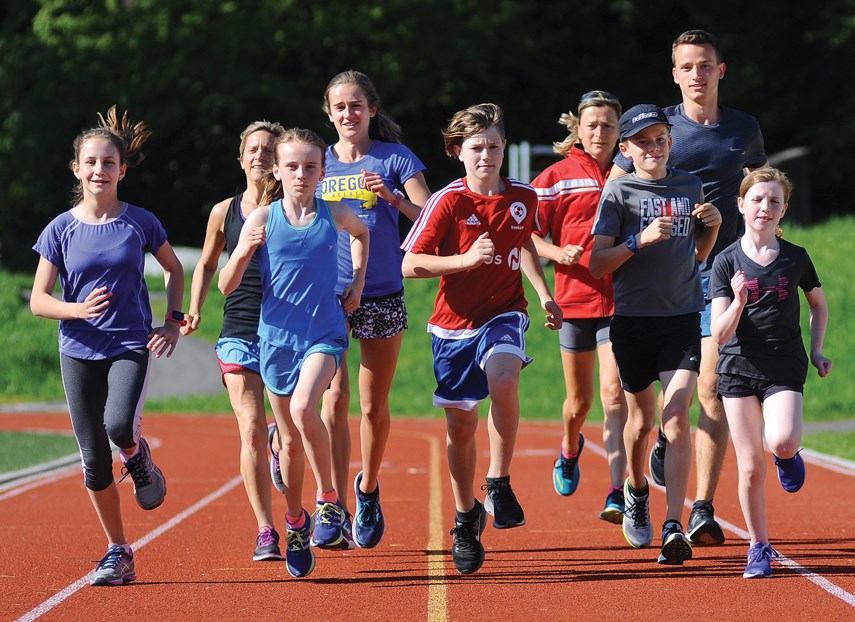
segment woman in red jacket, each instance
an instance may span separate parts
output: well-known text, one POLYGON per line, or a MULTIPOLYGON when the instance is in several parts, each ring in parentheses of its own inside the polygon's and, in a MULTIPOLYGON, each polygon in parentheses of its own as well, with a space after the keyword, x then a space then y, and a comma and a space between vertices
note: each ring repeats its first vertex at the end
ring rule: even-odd
POLYGON ((561 115, 559 123, 568 127, 570 133, 564 141, 554 144, 554 151, 564 158, 545 170, 533 180, 539 202, 534 241, 540 256, 552 261, 555 267, 555 297, 565 316, 559 337, 566 390, 562 411, 564 430, 559 457, 554 463, 553 480, 556 491, 563 496, 573 495, 580 481, 579 458, 585 442, 581 430, 593 402, 595 366, 598 357, 600 393, 604 414, 603 439, 609 461, 611 488, 599 518, 620 525, 624 508, 622 487, 626 468, 623 432, 627 411, 609 339, 609 324, 614 311, 611 278, 594 279, 588 270, 592 240, 591 231, 602 189, 608 176, 618 138, 618 119, 621 114, 621 104, 611 93, 595 90, 582 96, 575 116, 570 112, 561 115))

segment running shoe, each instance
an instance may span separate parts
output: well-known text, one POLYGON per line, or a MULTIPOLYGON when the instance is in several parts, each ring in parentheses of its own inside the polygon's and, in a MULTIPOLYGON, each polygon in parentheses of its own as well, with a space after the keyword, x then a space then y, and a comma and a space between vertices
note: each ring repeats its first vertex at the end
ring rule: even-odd
POLYGON ((313 517, 309 515, 307 511, 303 509, 304 525, 300 528, 294 528, 286 522, 287 527, 286 544, 286 566, 289 573, 296 578, 308 576, 315 568, 315 557, 310 545, 313 528, 313 517))
POLYGON ((625 510, 622 522, 622 529, 625 539, 632 547, 639 548, 648 546, 652 542, 653 530, 649 513, 649 488, 646 482, 641 495, 634 495, 628 478, 624 485, 625 510))
POLYGON ((725 536, 721 527, 715 519, 712 501, 699 500, 694 502, 689 519, 687 536, 693 545, 722 545, 725 541, 725 536))
POLYGON ((604 508, 599 514, 599 518, 605 521, 618 525, 622 524, 625 507, 623 488, 617 487, 611 489, 607 497, 604 508))
POLYGON ((161 471, 152 461, 150 449, 147 442, 144 438, 139 438, 137 454, 127 459, 123 453, 119 451, 120 459, 123 463, 121 482, 130 474, 134 484, 134 496, 139 506, 145 510, 153 510, 163 503, 166 493, 166 481, 161 471))
POLYGON ((767 578, 772 576, 771 559, 778 557, 778 553, 767 543, 758 542, 749 548, 747 556, 747 565, 743 574, 743 578, 767 578))
POLYGON ((579 447, 576 457, 565 459, 560 449, 558 459, 555 461, 553 471, 553 481, 554 487, 557 493, 563 496, 570 496, 575 492, 579 484, 580 478, 580 469, 578 463, 580 456, 584 446, 584 437, 580 432, 579 437, 579 447))
POLYGON ((98 564, 90 579, 90 586, 124 585, 136 579, 133 552, 128 553, 122 545, 111 545, 105 555, 98 564))
POLYGON ((381 540, 385 531, 385 521, 379 499, 379 479, 374 491, 370 493, 360 491, 360 484, 364 473, 361 471, 355 476, 354 487, 356 499, 356 519, 353 525, 353 533, 356 544, 361 548, 374 548, 381 540))
POLYGON ((666 520, 662 529, 662 545, 660 554, 657 560, 659 564, 670 565, 683 565, 684 561, 688 560, 692 558, 692 546, 688 539, 684 534, 680 521, 673 520, 666 520))
POLYGON ((270 468, 271 478, 274 488, 281 493, 285 495, 286 489, 285 484, 281 472, 278 452, 273 450, 273 437, 278 435, 277 423, 273 422, 268 425, 268 440, 267 444, 270 455, 270 468))
POLYGON ((486 493, 483 505, 484 510, 493 517, 493 526, 498 529, 504 529, 522 526, 526 522, 523 510, 520 505, 510 484, 510 475, 497 478, 486 478, 486 484, 481 487, 486 493))
POLYGON ((452 547, 452 559, 457 570, 462 574, 470 574, 476 572, 482 565, 485 558, 485 551, 481 541, 481 536, 486 525, 486 513, 484 507, 479 501, 475 500, 475 506, 478 510, 478 517, 472 521, 460 521, 456 514, 454 525, 449 534, 453 536, 452 547))
POLYGON ((355 549, 357 545, 356 545, 353 534, 353 523, 351 514, 349 512, 345 511, 344 519, 342 523, 343 539, 338 548, 345 550, 355 549))
POLYGON ((659 427, 657 440, 652 449, 649 458, 649 469, 652 478, 657 485, 665 486, 665 455, 667 447, 667 440, 661 427, 659 427))
POLYGON ((315 527, 311 539, 311 545, 320 548, 339 548, 344 538, 343 525, 345 514, 344 510, 338 502, 334 503, 318 501, 316 506, 316 510, 314 520, 315 527))
POLYGON ((257 545, 253 555, 253 561, 276 561, 284 559, 279 546, 280 537, 277 531, 271 526, 264 526, 259 531, 257 538, 257 545))
POLYGON ((794 493, 801 489, 806 479, 806 469, 805 464, 798 451, 792 458, 787 459, 774 456, 774 461, 777 468, 778 479, 784 490, 790 493, 794 493))

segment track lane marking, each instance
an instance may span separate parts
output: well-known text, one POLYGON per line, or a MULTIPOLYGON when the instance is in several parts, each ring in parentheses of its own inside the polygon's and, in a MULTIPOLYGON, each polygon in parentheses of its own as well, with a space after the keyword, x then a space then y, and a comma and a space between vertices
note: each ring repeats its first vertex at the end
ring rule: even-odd
MULTIPOLYGON (((238 475, 227 482, 219 488, 167 521, 146 534, 130 545, 135 552, 176 526, 197 512, 226 494, 242 482, 242 477, 238 475)), ((92 573, 88 573, 19 618, 15 622, 30 622, 51 611, 82 588, 89 585, 89 575, 92 573)))
MULTIPOLYGON (((855 608, 855 595, 821 575, 816 573, 792 559, 779 553, 777 558, 782 565, 788 567, 819 587, 827 593, 855 608)), ((827 470, 843 474, 855 478, 855 463, 847 460, 825 455, 819 452, 805 449, 802 453, 807 454, 809 458, 807 462, 827 470)), ((716 514, 716 519, 723 528, 745 541, 750 541, 750 536, 747 531, 728 521, 716 514)), ((605 449, 586 437, 585 448, 606 460, 607 456, 605 449)), ((651 480, 648 485, 665 495, 665 487, 660 486, 651 480)), ((692 499, 684 498, 684 506, 691 510, 693 503, 692 499)), ((529 450, 531 455, 537 455, 538 450, 529 450)), ((515 452, 515 457, 526 452, 515 452)))

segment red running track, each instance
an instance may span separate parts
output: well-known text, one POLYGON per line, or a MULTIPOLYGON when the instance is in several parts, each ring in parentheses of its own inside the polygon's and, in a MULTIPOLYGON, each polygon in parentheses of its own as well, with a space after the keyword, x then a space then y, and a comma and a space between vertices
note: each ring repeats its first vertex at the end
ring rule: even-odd
MULTIPOLYGON (((582 482, 575 496, 563 499, 552 488, 551 467, 560 439, 560 424, 522 422, 511 478, 528 519, 525 527, 501 531, 488 527, 482 539, 488 552, 483 568, 471 576, 456 573, 449 554, 453 505, 445 457, 443 419, 395 419, 381 475, 382 501, 387 521, 386 537, 375 550, 319 551, 316 570, 307 579, 291 579, 282 563, 252 562, 256 526, 238 475, 238 438, 235 420, 224 416, 147 416, 143 428, 169 484, 166 502, 154 512, 144 512, 135 505, 129 480, 120 485, 127 533, 135 548, 138 580, 121 588, 89 588, 86 577, 106 548, 76 464, 47 478, 0 488, 0 612, 1 620, 254 620, 330 618, 353 620, 656 620, 855 620, 855 494, 855 470, 850 463, 832 464, 809 457, 807 484, 796 496, 781 491, 770 460, 767 488, 770 529, 775 547, 786 558, 774 566, 774 578, 748 581, 741 578, 747 545, 736 493, 735 457, 729 454, 714 505, 729 538, 723 546, 695 548, 695 558, 680 568, 657 565, 658 548, 630 549, 618 527, 597 519, 608 488, 608 474, 598 427, 586 427, 586 448, 581 458, 582 482)), ((69 430, 67 414, 0 414, 0 429, 69 430)), ((664 492, 653 488, 650 508, 657 531, 664 516, 664 492)), ((487 472, 486 425, 479 430, 479 470, 487 472)), ((306 477, 307 507, 311 507, 314 482, 306 477)), ((284 517, 284 498, 275 498, 276 517, 284 517)))

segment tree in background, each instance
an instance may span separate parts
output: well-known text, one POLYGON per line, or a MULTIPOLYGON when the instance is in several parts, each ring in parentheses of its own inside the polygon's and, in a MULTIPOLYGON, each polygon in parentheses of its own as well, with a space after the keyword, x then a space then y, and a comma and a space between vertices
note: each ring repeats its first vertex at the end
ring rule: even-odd
POLYGON ((442 153, 440 129, 454 111, 473 102, 492 101, 505 108, 509 142, 550 143, 563 135, 555 119, 586 91, 597 88, 613 92, 628 106, 642 101, 668 105, 680 97, 669 77, 671 40, 687 28, 704 28, 718 35, 729 63, 726 105, 753 111, 760 120, 769 153, 796 145, 811 147, 815 214, 849 211, 845 182, 855 176, 855 163, 846 149, 855 137, 853 70, 855 0, 829 0, 819 5, 796 4, 785 9, 740 2, 721 2, 699 9, 696 2, 597 0, 561 3, 502 0, 384 0, 374 5, 333 0, 311 3, 288 0, 257 0, 253 3, 219 0, 17 0, 0 4, 0 248, 0 267, 30 271, 37 260, 30 248, 42 226, 67 205, 73 177, 58 174, 72 157, 68 147, 73 137, 113 103, 148 121, 154 134, 147 148, 147 166, 125 186, 125 197, 154 211, 165 225, 174 244, 201 245, 207 213, 216 198, 232 193, 241 180, 232 138, 252 119, 267 117, 289 126, 313 127, 330 141, 336 136, 319 107, 324 86, 332 75, 350 67, 366 72, 390 100, 386 108, 405 130, 407 144, 425 161, 429 187, 440 187, 459 172, 442 153))

